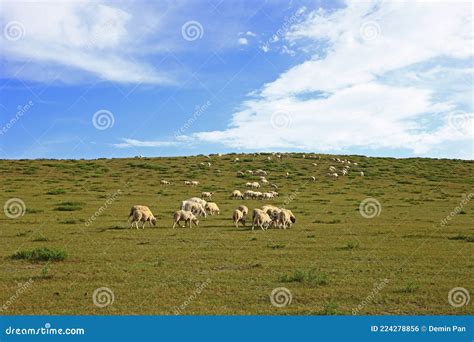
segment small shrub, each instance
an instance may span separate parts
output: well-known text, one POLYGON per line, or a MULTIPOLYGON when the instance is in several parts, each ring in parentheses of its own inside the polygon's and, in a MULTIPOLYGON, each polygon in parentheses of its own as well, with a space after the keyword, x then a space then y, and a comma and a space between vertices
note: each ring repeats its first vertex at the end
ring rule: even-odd
POLYGON ((419 286, 412 282, 407 282, 402 290, 402 292, 408 293, 412 293, 417 291, 419 288, 419 286))
POLYGON ((267 247, 273 249, 281 249, 285 247, 287 245, 281 244, 267 244, 267 247))
POLYGON ((46 247, 38 248, 31 250, 25 250, 19 251, 15 253, 10 257, 13 259, 20 259, 32 261, 60 261, 64 260, 67 256, 66 252, 61 250, 55 249, 50 249, 46 247))
POLYGON ((349 250, 358 249, 359 247, 359 242, 357 241, 351 241, 349 242, 348 242, 344 248, 344 249, 349 250))
POLYGON ((48 241, 48 238, 42 235, 40 235, 35 237, 31 240, 34 242, 48 241))
POLYGON ((60 211, 75 211, 80 210, 83 208, 83 204, 85 203, 79 202, 71 202, 67 201, 69 202, 63 202, 59 203, 55 210, 60 211))
POLYGON ((57 195, 66 193, 66 190, 65 189, 57 188, 59 189, 54 189, 47 192, 46 194, 51 195, 57 195))

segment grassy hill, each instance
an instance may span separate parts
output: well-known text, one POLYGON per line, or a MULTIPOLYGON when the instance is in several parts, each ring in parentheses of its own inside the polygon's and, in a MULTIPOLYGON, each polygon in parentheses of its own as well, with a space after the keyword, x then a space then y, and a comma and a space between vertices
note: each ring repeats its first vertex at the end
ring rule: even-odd
POLYGON ((339 156, 359 164, 352 167, 348 175, 334 179, 326 175, 329 165, 342 166, 331 159, 336 156, 321 155, 321 161, 311 154, 283 154, 281 158, 268 155, 237 154, 187 157, 81 160, 36 160, 0 161, 1 203, 9 208, 0 217, 0 314, 196 314, 364 314, 474 314, 473 303, 457 308, 448 303, 448 292, 454 287, 464 287, 474 294, 474 198, 465 197, 474 191, 474 162, 457 160, 370 158, 359 156, 339 156), (284 205, 295 213, 297 220, 291 229, 252 230, 248 227, 235 229, 231 220, 232 211, 240 204, 246 204, 251 210, 266 203, 284 205), (171 229, 173 213, 185 198, 199 196, 202 191, 215 191, 213 199, 221 208, 221 215, 201 219, 199 228, 171 229), (237 176, 237 170, 262 169, 269 171, 267 179, 279 186, 280 197, 270 201, 229 199, 233 189, 245 190, 245 183, 259 178, 251 175, 237 176), (158 226, 142 230, 130 229, 126 218, 133 204, 148 205, 158 218, 158 226), (292 301, 282 308, 272 305, 269 294, 277 287, 285 287, 291 293, 292 301), (104 308, 93 304, 94 290, 106 286, 113 292, 114 302, 104 308), (374 218, 365 218, 358 207, 369 197, 381 203, 374 218), (16 215, 12 199, 21 199, 27 210, 16 215), (184 185, 187 179, 201 182, 196 188, 184 185), (173 185, 161 186, 160 179, 170 180, 173 185), (211 167, 201 166, 201 162, 212 162, 211 167), (307 181, 311 175, 316 177, 316 182, 307 181), (451 220, 443 221, 452 212, 451 220))

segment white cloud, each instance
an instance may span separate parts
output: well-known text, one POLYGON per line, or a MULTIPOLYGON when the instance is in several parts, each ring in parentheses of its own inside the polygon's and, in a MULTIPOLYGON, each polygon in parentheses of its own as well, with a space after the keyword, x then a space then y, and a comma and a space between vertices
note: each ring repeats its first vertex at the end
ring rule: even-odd
POLYGON ((149 141, 142 141, 134 139, 130 139, 124 138, 122 143, 117 143, 112 145, 119 148, 138 147, 165 147, 176 146, 180 144, 179 142, 171 141, 159 141, 155 140, 149 141))
MULTIPOLYGON (((408 149, 415 154, 428 154, 444 143, 470 143, 473 137, 465 130, 456 129, 448 125, 448 114, 455 110, 472 112, 472 96, 470 103, 459 101, 454 91, 445 84, 441 87, 432 75, 447 68, 455 68, 459 75, 471 73, 472 65, 466 67, 473 54, 472 3, 392 1, 348 2, 347 7, 329 12, 319 9, 308 14, 304 20, 296 24, 286 33, 285 40, 296 52, 298 48, 313 51, 313 57, 281 74, 275 81, 266 84, 252 97, 242 103, 241 110, 233 115, 229 128, 221 131, 201 132, 193 136, 199 140, 225 144, 234 148, 258 149, 293 148, 332 151, 350 148, 383 149, 408 149), (287 113, 290 127, 273 128, 271 124, 273 115, 280 112, 287 113), (421 66, 426 70, 434 69, 431 74, 410 73, 409 69, 421 66)), ((472 93, 472 83, 464 82, 456 92, 472 93)), ((451 84, 458 80, 450 73, 451 84)))
POLYGON ((239 38, 238 41, 239 45, 248 45, 248 40, 245 38, 239 38))
POLYGON ((21 31, 22 38, 13 41, 5 32, 1 37, 2 52, 8 61, 5 72, 10 75, 37 80, 47 77, 45 70, 51 70, 54 77, 69 79, 68 75, 76 69, 106 80, 128 83, 163 83, 168 81, 166 77, 151 66, 139 59, 135 50, 140 44, 141 37, 132 28, 132 15, 126 11, 108 4, 85 0, 81 1, 23 2, 3 1, 0 16, 2 28, 13 22, 19 23, 16 28, 21 31), (61 74, 62 69, 69 72, 61 74))
POLYGON ((256 37, 256 34, 250 31, 247 31, 246 34, 247 36, 256 37))

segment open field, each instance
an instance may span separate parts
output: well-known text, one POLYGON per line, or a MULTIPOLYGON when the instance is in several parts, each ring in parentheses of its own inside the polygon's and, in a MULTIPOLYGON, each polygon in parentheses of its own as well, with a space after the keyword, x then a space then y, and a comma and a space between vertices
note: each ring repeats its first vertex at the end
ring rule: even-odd
POLYGON ((365 300, 357 314, 474 314, 473 300, 463 307, 453 307, 448 301, 448 291, 461 286, 474 293, 474 202, 462 197, 474 192, 474 162, 458 160, 369 158, 358 156, 340 157, 357 163, 346 176, 333 179, 326 176, 329 165, 341 166, 325 154, 318 160, 296 154, 284 154, 282 158, 239 154, 235 155, 163 158, 76 160, 38 160, 0 161, 1 204, 15 197, 25 202, 26 210, 23 216, 11 218, 3 213, 0 217, 0 301, 1 314, 173 314, 178 311, 182 314, 350 314, 365 300), (285 205, 295 213, 297 220, 291 229, 252 230, 248 227, 235 229, 231 220, 232 210, 240 204, 246 204, 251 210, 266 203, 285 205), (200 219, 200 227, 171 229, 173 213, 184 199, 200 195, 202 191, 216 191, 213 200, 220 206, 221 215, 200 219), (246 182, 259 179, 254 175, 237 176, 236 171, 261 168, 269 172, 267 179, 279 186, 280 196, 273 200, 232 200, 229 195, 235 188, 244 191, 246 182), (130 229, 127 217, 133 204, 148 205, 158 218, 158 226, 142 230, 130 229), (16 252, 24 253, 41 246, 57 250, 56 261, 35 261, 11 258, 16 252), (286 287, 292 294, 291 304, 280 308, 271 304, 269 294, 277 287, 286 287), (373 197, 382 205, 379 216, 364 218, 359 211, 360 202, 373 197), (111 288, 114 302, 104 308, 94 305, 92 298, 95 290, 101 287, 111 288), (201 181, 197 187, 183 185, 187 179, 201 181), (26 284, 30 284, 17 296, 18 283, 26 284), (457 211, 446 225, 442 222, 452 211, 457 211), (172 185, 160 185, 160 179, 170 180, 172 185), (212 162, 212 167, 200 166, 201 162, 212 162), (316 176, 316 182, 307 181, 310 176, 316 176), (88 220, 98 211, 96 221, 88 220))

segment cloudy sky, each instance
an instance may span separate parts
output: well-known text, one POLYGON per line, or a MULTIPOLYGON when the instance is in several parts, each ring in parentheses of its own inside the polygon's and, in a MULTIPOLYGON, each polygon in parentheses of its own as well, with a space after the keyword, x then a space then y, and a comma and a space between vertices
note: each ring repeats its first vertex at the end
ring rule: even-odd
POLYGON ((403 157, 417 156, 474 159, 474 111, 473 98, 474 10, 472 2, 414 1, 229 1, 200 0, 190 1, 0 1, 0 158, 81 158, 180 155, 223 152, 278 151, 310 151, 326 153, 403 157))

